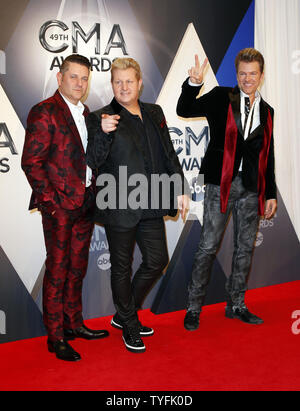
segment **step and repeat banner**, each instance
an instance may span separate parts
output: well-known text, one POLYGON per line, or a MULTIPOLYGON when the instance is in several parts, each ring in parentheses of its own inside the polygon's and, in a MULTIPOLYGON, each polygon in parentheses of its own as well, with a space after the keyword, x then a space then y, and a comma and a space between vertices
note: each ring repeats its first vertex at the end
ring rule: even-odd
MULTIPOLYGON (((209 129, 205 119, 184 120, 176 116, 176 104, 189 68, 194 64, 194 54, 198 54, 202 61, 206 56, 210 62, 205 79, 205 93, 217 85, 232 86, 236 85, 234 57, 241 48, 254 46, 254 1, 248 0, 239 1, 203 0, 159 0, 53 0, 26 0, 4 5, 17 17, 12 25, 0 26, 0 37, 7 39, 0 52, 0 233, 0 343, 43 335, 45 331, 42 322, 42 287, 44 271, 45 249, 40 215, 38 211, 28 212, 31 189, 20 166, 28 111, 34 104, 54 94, 57 87, 56 74, 64 58, 71 53, 83 54, 90 59, 92 71, 86 103, 92 111, 109 103, 112 98, 110 82, 110 67, 114 58, 128 56, 137 60, 142 68, 144 88, 141 100, 148 102, 157 102, 164 110, 174 146, 192 191, 191 209, 185 224, 178 218, 165 218, 170 262, 163 277, 156 283, 143 305, 157 314, 185 308, 187 284, 190 278, 191 268, 201 229, 204 187, 197 185, 196 180, 209 139, 209 129), (9 27, 9 33, 1 33, 9 27)), ((268 221, 261 219, 249 284, 249 289, 299 279, 299 242, 279 193, 278 215, 268 221)), ((110 285, 110 256, 104 228, 96 225, 90 245, 89 262, 83 290, 84 314, 85 319, 114 314, 110 285)), ((214 266, 206 304, 224 301, 224 281, 230 271, 232 248, 232 227, 230 222, 214 266)), ((134 254, 133 273, 142 260, 137 246, 134 254)))

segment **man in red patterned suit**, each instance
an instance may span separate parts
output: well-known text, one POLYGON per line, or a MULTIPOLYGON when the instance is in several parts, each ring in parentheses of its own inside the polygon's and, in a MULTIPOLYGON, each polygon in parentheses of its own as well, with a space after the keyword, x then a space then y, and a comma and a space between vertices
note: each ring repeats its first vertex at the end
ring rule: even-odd
POLYGON ((82 311, 82 284, 87 268, 90 239, 93 231, 94 188, 91 171, 86 164, 85 154, 87 143, 87 133, 85 119, 89 111, 80 101, 87 91, 90 69, 89 59, 79 55, 71 55, 65 59, 57 75, 58 89, 53 96, 35 105, 29 113, 22 159, 22 167, 33 190, 29 209, 37 208, 41 211, 47 256, 43 288, 43 316, 48 335, 48 350, 55 353, 57 358, 68 361, 78 361, 82 357, 66 342, 75 338, 94 339, 109 336, 106 330, 90 330, 83 324, 82 311))

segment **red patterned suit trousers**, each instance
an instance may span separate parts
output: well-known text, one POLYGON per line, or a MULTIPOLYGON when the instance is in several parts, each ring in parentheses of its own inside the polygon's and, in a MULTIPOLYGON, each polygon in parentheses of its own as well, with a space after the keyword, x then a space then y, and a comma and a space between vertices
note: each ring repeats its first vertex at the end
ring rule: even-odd
POLYGON ((93 221, 93 215, 95 200, 92 188, 87 188, 83 205, 79 208, 74 210, 57 209, 54 215, 41 210, 47 256, 46 259, 46 268, 43 286, 43 317, 45 326, 47 330, 49 339, 53 341, 63 339, 64 337, 64 329, 74 329, 81 326, 83 322, 82 313, 82 283, 87 270, 90 242, 94 224, 93 221))

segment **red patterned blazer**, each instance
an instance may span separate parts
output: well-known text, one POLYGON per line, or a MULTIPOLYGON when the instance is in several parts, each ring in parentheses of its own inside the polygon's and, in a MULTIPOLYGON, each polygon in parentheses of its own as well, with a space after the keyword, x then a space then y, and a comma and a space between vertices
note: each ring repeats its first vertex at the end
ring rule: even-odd
MULTIPOLYGON (((53 96, 37 104, 30 110, 27 121, 27 126, 22 157, 22 167, 33 190, 30 202, 29 209, 37 208, 50 212, 60 208, 71 210, 78 208, 82 205, 84 199, 86 180, 86 162, 84 150, 78 130, 68 107, 58 90, 53 96)), ((84 116, 87 117, 89 110, 85 105, 84 116)))

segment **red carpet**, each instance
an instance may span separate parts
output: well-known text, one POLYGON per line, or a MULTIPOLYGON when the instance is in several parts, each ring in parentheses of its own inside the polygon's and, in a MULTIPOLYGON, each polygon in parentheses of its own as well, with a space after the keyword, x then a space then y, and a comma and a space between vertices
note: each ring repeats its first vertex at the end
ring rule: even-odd
POLYGON ((75 363, 67 363, 58 360, 46 350, 46 337, 39 338, 0 345, 1 370, 0 377, 0 391, 78 390, 125 391, 166 391, 235 390, 298 391, 300 387, 300 334, 292 333, 293 312, 300 309, 300 281, 248 291, 246 303, 251 311, 265 319, 264 325, 255 326, 224 318, 224 303, 204 307, 199 330, 191 332, 184 330, 183 325, 184 311, 158 315, 154 315, 148 310, 141 311, 140 317, 144 323, 155 328, 155 335, 144 339, 147 349, 144 354, 132 354, 126 350, 121 339, 121 332, 111 327, 109 323, 111 317, 90 320, 85 323, 92 328, 109 328, 111 335, 108 339, 88 342, 83 340, 72 341, 72 346, 82 355, 82 361, 75 363))

